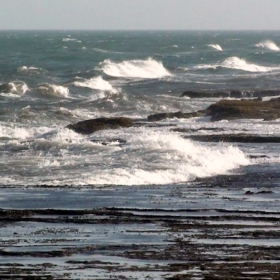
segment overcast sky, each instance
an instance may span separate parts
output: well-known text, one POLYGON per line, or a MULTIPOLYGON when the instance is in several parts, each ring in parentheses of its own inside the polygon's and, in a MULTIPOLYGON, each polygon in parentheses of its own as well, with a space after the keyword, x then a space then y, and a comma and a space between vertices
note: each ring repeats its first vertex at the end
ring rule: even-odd
POLYGON ((232 30, 280 30, 280 0, 0 0, 0 29, 103 29, 133 29, 138 29, 142 30, 151 29, 162 29, 173 30, 171 29, 189 30, 198 29, 203 30, 207 29, 232 30))

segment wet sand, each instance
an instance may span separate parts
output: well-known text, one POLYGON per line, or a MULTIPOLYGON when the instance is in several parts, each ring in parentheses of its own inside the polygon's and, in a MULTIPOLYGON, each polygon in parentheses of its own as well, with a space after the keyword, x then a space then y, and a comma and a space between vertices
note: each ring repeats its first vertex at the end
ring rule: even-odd
POLYGON ((0 257, 0 279, 203 279, 207 280, 218 279, 280 279, 280 213, 279 209, 280 191, 280 174, 260 166, 255 168, 249 167, 245 174, 220 176, 212 178, 201 179, 191 183, 176 185, 140 187, 117 187, 113 186, 78 188, 67 186, 63 188, 54 188, 46 186, 14 188, 10 187, 1 188, 0 233, 1 242, 0 257))

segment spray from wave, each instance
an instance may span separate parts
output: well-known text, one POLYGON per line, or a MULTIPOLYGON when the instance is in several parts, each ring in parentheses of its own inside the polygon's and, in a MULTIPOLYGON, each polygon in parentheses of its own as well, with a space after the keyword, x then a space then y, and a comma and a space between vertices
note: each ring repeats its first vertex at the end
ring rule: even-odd
POLYGON ((247 62, 246 60, 238 58, 239 57, 231 57, 227 59, 219 66, 232 69, 236 69, 251 72, 267 72, 278 69, 274 67, 268 67, 255 64, 247 62))
POLYGON ((219 67, 240 70, 250 72, 268 72, 278 70, 280 69, 279 67, 271 67, 255 64, 248 62, 244 59, 242 59, 238 57, 229 57, 222 62, 218 64, 216 64, 198 65, 194 67, 195 70, 204 69, 216 69, 219 67))
POLYGON ((106 170, 100 170, 93 176, 87 177, 86 184, 109 184, 132 185, 159 184, 181 183, 193 180, 197 177, 203 177, 226 173, 230 170, 249 164, 249 160, 245 156, 242 151, 235 147, 219 145, 218 147, 206 147, 187 139, 184 139, 173 133, 163 133, 151 132, 131 136, 128 142, 129 146, 124 148, 130 153, 125 152, 121 154, 119 150, 120 157, 118 161, 121 165, 117 167, 113 166, 106 170))
POLYGON ((40 94, 46 97, 51 97, 64 98, 68 98, 69 96, 69 89, 66 87, 53 84, 40 84, 36 89, 40 94))
POLYGON ((14 81, 6 84, 1 84, 0 87, 0 94, 1 96, 10 97, 19 97, 25 94, 25 92, 29 90, 28 86, 23 82, 21 81, 14 81))
POLYGON ((106 91, 117 92, 108 81, 105 80, 100 76, 89 79, 85 79, 81 81, 75 81, 73 84, 76 86, 80 87, 84 87, 97 90, 106 91))
POLYGON ((215 49, 219 51, 223 51, 222 47, 220 45, 216 44, 209 44, 208 46, 215 49))
POLYGON ((255 45, 257 47, 262 48, 273 51, 279 51, 280 49, 274 42, 270 40, 265 40, 267 41, 263 41, 255 45))
POLYGON ((118 63, 116 63, 110 60, 106 60, 100 64, 101 68, 105 74, 115 77, 134 78, 145 78, 149 79, 160 78, 166 76, 172 76, 167 69, 165 69, 162 63, 152 59, 151 57, 146 60, 135 60, 125 61, 118 63))

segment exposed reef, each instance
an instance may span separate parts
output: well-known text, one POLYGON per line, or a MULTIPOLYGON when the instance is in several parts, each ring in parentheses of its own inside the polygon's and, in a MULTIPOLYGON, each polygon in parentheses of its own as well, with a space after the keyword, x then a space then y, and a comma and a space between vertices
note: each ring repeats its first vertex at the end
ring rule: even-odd
POLYGON ((252 98, 267 97, 276 96, 280 95, 280 90, 271 90, 251 91, 247 91, 233 90, 231 91, 227 91, 221 92, 223 91, 213 92, 209 91, 211 92, 204 91, 200 92, 196 91, 186 91, 179 97, 199 98, 210 98, 208 97, 217 98, 252 98))
POLYGON ((108 129, 116 129, 122 127, 130 127, 134 124, 134 120, 130 119, 131 118, 120 117, 116 117, 114 118, 100 118, 81 121, 75 124, 69 124, 66 128, 73 130, 78 133, 85 134, 90 134, 95 132, 96 131, 108 129))

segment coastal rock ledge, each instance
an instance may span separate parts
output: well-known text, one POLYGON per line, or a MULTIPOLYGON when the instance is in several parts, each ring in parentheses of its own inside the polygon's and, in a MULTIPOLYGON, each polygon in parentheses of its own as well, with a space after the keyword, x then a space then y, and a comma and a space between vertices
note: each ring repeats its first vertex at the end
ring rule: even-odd
POLYGON ((130 119, 131 118, 121 117, 107 118, 103 117, 105 118, 88 119, 90 120, 81 121, 75 124, 71 124, 65 127, 72 130, 76 132, 77 133, 86 134, 90 134, 95 132, 95 131, 107 129, 116 129, 122 127, 130 127, 134 124, 134 120, 130 119))
POLYGON ((268 101, 262 101, 261 99, 239 100, 221 100, 211 105, 206 109, 191 113, 176 112, 174 113, 161 113, 148 116, 148 121, 157 121, 168 118, 187 118, 203 116, 210 116, 212 121, 228 120, 235 119, 253 119, 274 120, 280 118, 280 98, 275 98, 268 101))

